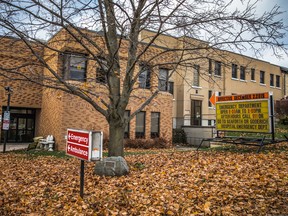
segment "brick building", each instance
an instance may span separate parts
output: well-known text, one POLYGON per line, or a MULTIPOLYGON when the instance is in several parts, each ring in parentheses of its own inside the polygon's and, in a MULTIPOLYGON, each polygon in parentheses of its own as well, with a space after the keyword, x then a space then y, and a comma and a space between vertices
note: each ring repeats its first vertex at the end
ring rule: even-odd
MULTIPOLYGON (((135 86, 135 90, 132 95, 125 114, 128 115, 136 110, 140 105, 151 93, 151 89, 158 88, 162 82, 166 83, 164 87, 160 87, 160 93, 146 108, 130 121, 129 126, 125 128, 125 136, 132 139, 162 137, 168 140, 172 140, 172 127, 195 126, 200 127, 213 126, 215 119, 215 110, 209 102, 210 96, 217 91, 222 95, 252 93, 272 91, 276 100, 284 97, 287 93, 287 69, 261 60, 226 51, 207 48, 207 43, 189 38, 180 38, 163 35, 153 42, 153 45, 145 56, 154 55, 168 48, 180 50, 185 47, 200 47, 204 49, 186 49, 185 53, 176 50, 173 55, 168 55, 155 61, 163 62, 164 65, 181 57, 191 66, 179 65, 176 72, 169 78, 169 82, 165 82, 162 75, 167 78, 171 67, 160 67, 154 68, 148 83, 141 75, 135 86)), ((51 71, 37 63, 39 61, 21 41, 12 38, 2 37, 0 45, 0 68, 8 68, 10 73, 17 71, 22 72, 14 75, 20 78, 12 81, 1 75, 0 106, 3 115, 8 100, 3 86, 10 86, 14 89, 11 98, 11 121, 8 139, 9 142, 28 142, 35 136, 46 136, 50 134, 54 135, 58 149, 63 150, 65 146, 65 136, 67 128, 72 128, 90 130, 102 130, 107 138, 109 129, 106 119, 89 104, 76 96, 65 93, 56 89, 61 87, 61 83, 57 83, 50 74, 51 71), (51 89, 35 84, 21 81, 21 74, 33 73, 34 79, 43 84, 53 84, 55 88, 51 89)), ((105 84, 105 80, 101 75, 101 68, 77 42, 62 30, 45 44, 32 46, 38 46, 37 50, 51 70, 72 83, 95 92, 95 101, 107 100, 107 90, 105 84), (77 65, 72 65, 76 60, 82 62, 77 65)), ((120 50, 120 64, 125 66, 127 57, 125 39, 120 50)), ((102 36, 94 32, 86 31, 96 43, 104 49, 102 36)), ((149 42, 149 38, 155 33, 148 31, 143 31, 140 37, 141 43, 149 42)), ((141 65, 136 65, 136 71, 141 70, 141 65)), ((144 70, 146 78, 151 71, 144 70)), ((1 71, 2 75, 8 72, 1 71)), ((140 60, 145 63, 145 58, 140 60)), ((0 137, 3 139, 3 132, 0 137)))
MULTIPOLYGON (((31 52, 24 45, 22 50, 19 53, 18 46, 22 42, 12 38, 1 38, 1 54, 3 57, 0 62, 6 70, 1 71, 3 75, 13 70, 20 72, 33 71, 35 80, 40 84, 53 86, 53 88, 47 88, 37 84, 25 83, 16 79, 11 80, 2 78, 1 82, 2 86, 1 102, 2 114, 6 110, 7 98, 5 94, 4 86, 10 86, 14 89, 11 98, 11 122, 8 138, 8 142, 30 142, 34 136, 46 136, 51 134, 55 137, 56 145, 59 150, 64 150, 65 146, 65 137, 67 128, 73 128, 87 130, 102 130, 104 133, 104 138, 108 138, 109 128, 105 117, 98 112, 88 103, 76 96, 64 92, 58 89, 63 88, 62 84, 51 76, 51 70, 60 76, 63 76, 65 81, 81 87, 86 90, 93 93, 93 99, 101 104, 101 100, 108 101, 107 94, 107 88, 105 78, 101 77, 101 68, 89 55, 82 46, 63 30, 61 30, 45 44, 39 47, 42 57, 45 61, 46 67, 41 67, 31 52), (37 71, 31 69, 31 65, 37 67, 37 71), (22 56, 13 55, 14 52, 22 56)), ((151 103, 132 119, 129 124, 125 129, 125 137, 132 139, 139 138, 152 139, 159 136, 171 142, 172 134, 172 103, 173 97, 166 87, 153 99, 151 103)), ((152 89, 158 88, 158 71, 161 68, 154 68, 144 73, 152 72, 149 76, 149 81, 141 79, 135 83, 135 89, 126 110, 125 115, 129 115, 140 107, 140 106, 151 94, 152 89)), ((104 48, 101 36, 94 32, 85 32, 90 35, 99 46, 104 48)), ((126 64, 127 54, 124 50, 120 50, 120 64, 126 64)), ((155 55, 163 48, 155 47, 151 47, 147 54, 155 55)), ((169 60, 169 55, 164 59, 155 59, 162 62, 169 60)), ((136 65, 137 72, 141 69, 141 65, 136 65)), ((145 62, 145 57, 140 61, 145 62)), ((124 41, 123 45, 124 49, 126 45, 124 41)), ((1 138, 3 139, 3 130, 1 138)))

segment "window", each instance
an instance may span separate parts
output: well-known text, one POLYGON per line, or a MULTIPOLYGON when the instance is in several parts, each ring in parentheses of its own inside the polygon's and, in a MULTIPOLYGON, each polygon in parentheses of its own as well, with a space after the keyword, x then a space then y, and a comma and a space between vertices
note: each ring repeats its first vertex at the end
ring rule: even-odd
POLYGON ((212 124, 213 120, 208 120, 208 126, 212 126, 212 124))
POLYGON ((212 90, 209 90, 208 93, 208 107, 212 107, 212 102, 211 104, 210 99, 212 96, 212 90))
POLYGON ((151 138, 157 138, 159 137, 160 125, 160 113, 158 112, 151 112, 151 138))
POLYGON ((208 62, 209 65, 208 72, 211 76, 212 72, 212 59, 209 59, 209 64, 208 62))
POLYGON ((107 76, 108 70, 107 61, 105 59, 101 59, 100 57, 99 62, 99 67, 97 67, 96 76, 96 81, 97 83, 101 83, 106 84, 107 82, 107 76))
POLYGON ((232 78, 238 79, 237 78, 237 67, 239 67, 235 64, 232 64, 232 78))
POLYGON ((217 61, 215 61, 215 65, 214 74, 218 76, 221 76, 221 62, 217 61))
POLYGON ((135 138, 145 138, 145 114, 147 114, 143 111, 142 111, 137 114, 136 115, 136 126, 135 133, 136 131, 135 138))
POLYGON ((270 74, 270 86, 272 86, 273 88, 274 84, 274 74, 270 74))
POLYGON ((245 67, 244 66, 240 66, 240 80, 245 80, 246 79, 245 72, 245 67))
POLYGON ((168 92, 172 94, 173 96, 174 92, 174 82, 169 81, 168 84, 168 92))
POLYGON ((255 69, 253 68, 251 68, 251 80, 254 81, 255 81, 255 69))
POLYGON ((140 65, 140 72, 141 70, 139 77, 139 87, 142 88, 146 88, 146 89, 150 88, 150 81, 151 71, 150 67, 146 65, 142 65, 141 67, 140 65))
POLYGON ((63 71, 64 79, 69 80, 85 81, 86 77, 86 72, 87 60, 85 56, 85 55, 69 53, 64 53, 63 58, 63 71))
POLYGON ((276 87, 280 88, 280 76, 278 75, 276 75, 276 87))
POLYGON ((172 94, 174 93, 174 83, 170 81, 168 81, 169 79, 169 73, 168 69, 164 69, 162 67, 159 71, 159 78, 158 87, 160 91, 166 91, 172 94))
MULTIPOLYGON (((127 125, 125 126, 124 133, 124 138, 129 138, 130 136, 129 137, 130 131, 130 122, 127 122, 127 125)), ((124 114, 124 118, 127 119, 130 117, 130 110, 125 110, 124 114)))
POLYGON ((199 75, 200 66, 198 65, 194 65, 193 80, 193 86, 201 86, 199 85, 200 83, 199 77, 200 73, 199 75))
POLYGON ((264 71, 260 71, 260 84, 265 84, 265 72, 264 71))

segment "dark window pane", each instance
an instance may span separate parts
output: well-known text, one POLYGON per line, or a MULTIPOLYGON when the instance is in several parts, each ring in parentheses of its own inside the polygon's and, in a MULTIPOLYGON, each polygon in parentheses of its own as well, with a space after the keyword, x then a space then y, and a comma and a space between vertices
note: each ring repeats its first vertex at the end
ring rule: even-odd
POLYGON ((141 72, 138 78, 139 83, 139 87, 142 88, 150 88, 150 76, 151 72, 149 66, 141 66, 140 68, 141 72))
POLYGON ((280 76, 278 75, 276 75, 276 87, 280 87, 280 76))
POLYGON ((151 138, 154 138, 159 137, 160 123, 160 113, 158 112, 151 112, 151 138))
POLYGON ((240 66, 240 78, 241 80, 245 80, 246 79, 245 72, 245 67, 241 66, 240 66))
POLYGON ((108 70, 107 61, 106 61, 103 59, 99 59, 99 64, 101 64, 97 67, 96 76, 96 81, 97 83, 101 83, 106 84, 107 82, 107 76, 108 70))
POLYGON ((220 76, 221 76, 221 62, 217 61, 215 61, 215 67, 214 74, 220 76))
POLYGON ((85 56, 84 55, 80 55, 68 53, 65 53, 63 57, 64 78, 68 80, 73 80, 84 81, 86 78, 86 68, 87 60, 85 56))
POLYGON ((232 64, 232 78, 237 78, 237 67, 239 67, 235 64, 232 64))
POLYGON ((251 70, 251 80, 253 80, 254 82, 255 78, 255 69, 253 67, 251 70))
POLYGON ((260 71, 260 82, 261 84, 265 84, 265 72, 264 71, 260 71))
POLYGON ((160 91, 167 91, 168 89, 168 70, 166 69, 162 69, 162 67, 159 71, 159 86, 158 86, 160 91))
POLYGON ((200 76, 199 72, 200 68, 199 65, 194 65, 193 78, 193 86, 199 86, 200 82, 199 84, 199 74, 200 76))
POLYGON ((274 74, 270 74, 270 86, 274 86, 274 74))
POLYGON ((136 133, 135 137, 138 138, 145 138, 145 112, 142 111, 136 115, 136 127, 135 131, 136 133))
POLYGON ((210 58, 208 64, 209 64, 208 69, 208 73, 211 74, 212 74, 212 60, 210 58))

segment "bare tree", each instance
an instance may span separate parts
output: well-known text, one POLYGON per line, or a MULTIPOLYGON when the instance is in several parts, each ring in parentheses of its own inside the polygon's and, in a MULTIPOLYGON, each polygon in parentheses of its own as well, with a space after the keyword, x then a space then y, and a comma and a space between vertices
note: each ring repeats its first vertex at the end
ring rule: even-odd
MULTIPOLYGON (((152 87, 149 95, 129 118, 124 118, 124 113, 130 98, 137 87, 136 83, 142 70, 136 70, 139 64, 145 69, 145 65, 154 68, 167 65, 171 70, 171 74, 176 73, 178 67, 193 67, 192 60, 208 58, 220 48, 241 51, 251 48, 258 54, 265 47, 272 48, 275 54, 288 49, 281 41, 287 30, 282 21, 276 19, 282 13, 277 5, 269 11, 257 16, 255 12, 258 1, 240 1, 242 10, 233 7, 233 1, 217 0, 208 0, 202 1, 194 0, 158 0, 154 1, 146 0, 119 0, 115 1, 107 0, 49 0, 45 1, 35 0, 0 0, 0 34, 4 36, 12 36, 20 39, 36 59, 32 62, 45 68, 44 74, 31 70, 24 74, 20 69, 24 64, 13 68, 1 66, 1 75, 12 80, 16 79, 31 82, 78 96, 89 103, 108 120, 110 131, 114 131, 109 136, 109 156, 123 156, 123 139, 124 129, 129 120, 150 103, 159 94, 158 86, 152 87), (87 54, 86 58, 101 66, 103 78, 107 80, 105 84, 107 99, 97 99, 97 93, 91 88, 76 82, 71 82, 61 75, 47 60, 52 53, 63 54, 62 45, 68 41, 73 43, 87 54), (177 36, 183 46, 174 47, 166 41, 164 35, 177 36), (127 54, 125 64, 121 62, 120 51, 127 54), (35 47, 35 42, 44 48, 44 56, 35 47), (142 30, 149 30, 153 33, 140 37, 142 30), (64 32, 67 37, 58 37, 59 31, 64 32), (49 36, 53 36, 48 43, 42 41, 49 36)), ((86 82, 92 86, 95 80, 87 77, 86 82)))

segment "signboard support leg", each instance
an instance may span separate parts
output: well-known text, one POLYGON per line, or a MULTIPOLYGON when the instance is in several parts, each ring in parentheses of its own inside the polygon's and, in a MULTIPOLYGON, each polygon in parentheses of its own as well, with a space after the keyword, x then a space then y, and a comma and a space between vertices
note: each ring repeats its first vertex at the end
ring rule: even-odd
POLYGON ((271 118, 271 122, 272 138, 273 143, 275 140, 275 134, 274 119, 274 108, 273 97, 274 96, 270 95, 270 104, 271 118))
POLYGON ((80 170, 80 196, 83 200, 84 188, 84 160, 79 160, 81 161, 80 170))

